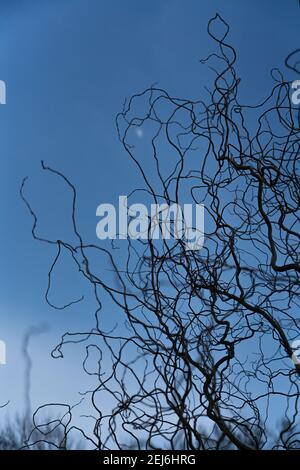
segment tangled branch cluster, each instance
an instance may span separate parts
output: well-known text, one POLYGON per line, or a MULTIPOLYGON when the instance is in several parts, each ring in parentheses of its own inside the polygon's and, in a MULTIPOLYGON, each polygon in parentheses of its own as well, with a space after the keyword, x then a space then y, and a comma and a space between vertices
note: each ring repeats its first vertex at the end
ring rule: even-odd
MULTIPOLYGON (((155 85, 130 98, 117 118, 117 130, 124 149, 138 170, 142 183, 129 197, 134 198, 137 193, 149 203, 181 204, 188 201, 205 204, 205 244, 200 251, 187 251, 182 240, 123 240, 108 249, 104 245, 85 243, 77 225, 76 189, 63 174, 43 164, 43 169, 64 180, 73 197, 72 215, 73 229, 77 242, 47 239, 38 234, 37 217, 25 194, 25 180, 20 192, 34 220, 33 237, 54 246, 58 250, 49 272, 49 282, 46 299, 55 309, 70 306, 56 307, 49 300, 52 275, 62 253, 68 253, 91 288, 97 304, 94 327, 91 331, 66 333, 52 354, 61 357, 66 344, 83 342, 87 348, 83 366, 86 373, 97 377, 97 386, 85 395, 92 398, 93 433, 81 432, 95 449, 157 448, 178 449, 229 449, 300 448, 300 430, 298 426, 300 365, 293 358, 292 341, 300 339, 299 316, 299 214, 300 207, 299 166, 299 111, 290 100, 290 86, 279 70, 272 70, 274 85, 266 100, 256 105, 245 105, 239 102, 240 80, 235 69, 236 51, 227 41, 229 26, 217 15, 208 23, 208 33, 215 43, 217 51, 202 62, 208 64, 215 74, 214 83, 205 100, 178 99, 155 85), (118 324, 108 332, 105 328, 105 317, 112 311, 112 304, 106 309, 101 301, 103 295, 109 296, 118 315, 118 324), (144 128, 149 143, 146 162, 134 140, 138 127, 144 128), (114 281, 108 280, 94 260, 107 259, 114 274, 114 281), (91 353, 97 354, 97 367, 91 370, 88 364, 91 353)), ((294 56, 290 54, 287 65, 297 73, 296 66, 291 65, 294 56)), ((72 430, 71 419, 65 429, 66 434, 72 430)))

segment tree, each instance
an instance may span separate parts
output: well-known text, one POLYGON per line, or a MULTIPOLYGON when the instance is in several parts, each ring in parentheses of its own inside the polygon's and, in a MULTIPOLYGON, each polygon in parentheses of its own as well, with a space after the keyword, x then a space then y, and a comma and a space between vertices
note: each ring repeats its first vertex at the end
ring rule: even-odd
MULTIPOLYGON (((69 412, 72 408, 66 407, 54 408, 50 406, 43 406, 34 413, 32 422, 31 399, 31 383, 32 359, 29 350, 29 344, 32 337, 41 334, 47 330, 47 325, 40 325, 29 328, 23 338, 22 350, 25 364, 25 381, 24 392, 25 410, 23 414, 17 414, 13 420, 7 418, 5 422, 1 424, 0 433, 0 450, 18 450, 22 449, 39 450, 60 450, 75 449, 84 443, 76 442, 68 434, 67 429, 71 415, 69 412), (63 413, 57 414, 63 409, 63 413)), ((0 407, 4 408, 10 404, 8 402, 0 407)))
POLYGON ((126 448, 211 449, 233 448, 238 449, 299 448, 298 410, 300 365, 293 355, 293 341, 299 339, 299 172, 299 110, 291 101, 289 84, 278 69, 272 70, 273 88, 260 104, 246 105, 239 101, 239 80, 235 66, 237 53, 228 42, 229 26, 218 14, 208 22, 208 33, 216 45, 216 52, 201 62, 209 65, 216 75, 208 98, 195 100, 172 97, 167 91, 155 86, 135 95, 126 103, 116 119, 118 134, 125 151, 141 175, 141 186, 131 196, 139 192, 147 202, 173 204, 189 201, 205 204, 205 244, 200 251, 187 250, 183 240, 123 240, 122 257, 113 243, 111 249, 84 242, 77 224, 76 189, 66 176, 42 162, 43 169, 62 179, 72 194, 72 221, 76 242, 49 239, 38 234, 36 213, 25 195, 25 179, 22 184, 21 195, 34 220, 32 232, 35 239, 53 245, 57 251, 49 272, 49 283, 46 295, 47 303, 54 269, 62 253, 68 253, 87 283, 91 285, 97 306, 94 329, 83 332, 67 332, 53 352, 54 357, 62 357, 65 344, 83 342, 87 348, 83 367, 87 374, 97 374, 98 385, 91 393, 94 427, 93 436, 84 435, 96 449, 126 448), (133 142, 133 131, 146 126, 153 165, 149 175, 133 142), (101 303, 101 295, 108 294, 122 318, 112 331, 105 331, 102 318, 107 314, 101 303), (99 256, 108 260, 115 276, 114 283, 95 268, 94 260, 99 256), (98 355, 98 370, 91 372, 87 366, 89 355, 96 351, 98 355), (110 409, 105 409, 103 402, 110 404, 110 409))

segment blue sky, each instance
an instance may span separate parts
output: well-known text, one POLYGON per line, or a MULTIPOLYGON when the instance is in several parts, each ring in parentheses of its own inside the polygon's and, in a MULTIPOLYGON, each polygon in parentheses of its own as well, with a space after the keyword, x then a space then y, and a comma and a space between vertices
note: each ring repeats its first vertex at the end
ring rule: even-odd
MULTIPOLYGON (((290 51, 296 48, 299 40, 299 8, 297 0, 255 0, 249 1, 225 0, 154 0, 150 2, 133 0, 0 0, 0 78, 7 84, 7 104, 0 107, 1 164, 0 181, 0 207, 2 224, 0 235, 0 313, 1 317, 0 338, 7 343, 8 364, 0 367, 1 384, 0 403, 10 400, 10 413, 22 409, 24 366, 21 353, 22 336, 30 326, 45 323, 49 326, 47 332, 33 339, 31 347, 34 362, 32 397, 34 406, 49 400, 76 401, 84 379, 76 362, 77 352, 67 355, 65 361, 55 361, 49 357, 51 348, 65 329, 76 329, 83 325, 92 326, 94 305, 88 301, 68 311, 58 312, 50 309, 43 297, 47 280, 47 270, 51 261, 52 249, 34 241, 31 236, 31 220, 19 196, 19 187, 24 176, 30 176, 26 192, 39 213, 41 232, 55 236, 68 233, 70 198, 64 187, 41 172, 40 160, 65 173, 78 188, 80 225, 88 239, 95 242, 96 206, 102 202, 116 202, 119 194, 128 194, 137 184, 135 169, 126 157, 117 137, 114 120, 125 98, 156 82, 175 96, 196 98, 202 95, 204 86, 210 84, 211 74, 198 60, 213 51, 213 44, 206 32, 207 21, 218 11, 231 26, 230 40, 238 52, 238 70, 241 77, 241 100, 256 103, 268 93, 272 85, 269 72, 272 67, 284 68, 284 59, 290 51)), ((74 289, 85 289, 67 264, 58 275, 55 298, 60 302, 69 301, 74 289)))

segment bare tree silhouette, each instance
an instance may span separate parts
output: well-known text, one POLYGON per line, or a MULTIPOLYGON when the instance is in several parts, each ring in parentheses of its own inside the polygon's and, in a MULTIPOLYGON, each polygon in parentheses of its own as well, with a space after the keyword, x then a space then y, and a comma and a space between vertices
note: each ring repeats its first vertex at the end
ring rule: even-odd
MULTIPOLYGON (((62 253, 68 253, 86 282, 90 284, 97 306, 94 329, 81 332, 67 331, 53 352, 53 357, 62 357, 65 344, 84 343, 87 351, 83 366, 86 373, 97 377, 97 387, 87 393, 93 408, 94 430, 92 435, 83 434, 95 449, 157 448, 178 449, 283 449, 300 448, 298 419, 300 365, 291 360, 293 354, 292 341, 299 338, 299 207, 299 110, 290 100, 290 84, 279 69, 272 70, 273 87, 267 97, 260 104, 246 105, 239 101, 240 79, 235 68, 236 52, 228 41, 229 26, 217 15, 208 22, 208 33, 216 45, 216 52, 200 62, 209 65, 215 75, 213 86, 204 99, 194 100, 174 97, 165 90, 154 85, 126 101, 116 120, 118 134, 125 151, 136 167, 141 178, 141 186, 130 194, 131 199, 138 192, 149 203, 180 203, 189 201, 205 204, 205 245, 200 251, 187 251, 183 240, 122 240, 122 257, 115 242, 109 250, 103 246, 84 242, 77 223, 77 190, 66 176, 42 162, 42 169, 64 181, 72 196, 72 223, 77 242, 50 239, 39 234, 36 214, 25 193, 26 179, 22 184, 21 195, 34 220, 32 234, 35 239, 53 245, 57 252, 49 271, 46 301, 56 308, 48 298, 54 269, 62 253), (135 130, 140 127, 147 129, 152 166, 149 172, 134 142, 135 130), (102 293, 108 294, 118 312, 118 323, 111 332, 104 329, 105 308, 101 304, 102 293), (99 258, 109 260, 116 281, 107 280, 100 266, 98 273, 94 261, 99 258), (98 369, 92 372, 87 365, 91 352, 98 354, 98 369)), ((296 72, 293 52, 285 63, 296 72)))
MULTIPOLYGON (((32 424, 32 407, 31 400, 32 378, 32 371, 33 361, 29 350, 30 340, 34 337, 47 331, 47 325, 41 324, 29 328, 24 335, 22 346, 22 351, 25 365, 24 374, 24 412, 15 415, 14 419, 6 419, 0 428, 0 450, 17 450, 21 449, 44 450, 65 450, 75 448, 84 444, 71 439, 67 439, 66 427, 64 424, 68 415, 68 406, 65 410, 64 416, 61 415, 57 417, 57 408, 49 407, 41 407, 40 411, 46 409, 46 413, 42 414, 40 418, 37 417, 38 413, 34 413, 34 420, 32 424)), ((9 404, 9 402, 0 407, 3 408, 9 404)))

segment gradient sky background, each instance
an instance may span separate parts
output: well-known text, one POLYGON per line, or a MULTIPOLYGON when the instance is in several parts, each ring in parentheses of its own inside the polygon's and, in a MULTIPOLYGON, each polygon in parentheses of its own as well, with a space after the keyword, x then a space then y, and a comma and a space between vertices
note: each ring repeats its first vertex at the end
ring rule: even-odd
MULTIPOLYGON (((0 267, 0 339, 7 342, 7 366, 0 366, 0 404, 10 399, 9 407, 1 412, 13 414, 23 408, 24 366, 21 350, 23 334, 33 325, 48 324, 48 331, 33 339, 30 346, 33 362, 32 402, 34 407, 48 401, 74 402, 78 400, 78 391, 86 388, 87 381, 78 363, 80 352, 73 348, 68 351, 64 360, 52 360, 49 353, 65 329, 90 328, 93 324, 93 303, 88 300, 69 310, 55 311, 47 305, 43 296, 47 281, 47 273, 54 251, 31 238, 32 221, 19 196, 19 189, 23 176, 30 176, 26 193, 39 214, 41 233, 62 238, 62 233, 68 234, 70 199, 63 186, 48 177, 41 171, 40 160, 65 173, 78 188, 80 225, 89 240, 96 243, 96 206, 102 202, 116 203, 119 194, 128 194, 137 184, 135 169, 126 157, 117 137, 114 120, 125 98, 156 82, 175 96, 197 98, 204 93, 203 86, 210 86, 211 73, 198 61, 213 51, 214 46, 206 31, 207 22, 218 11, 231 26, 230 40, 238 52, 237 66, 241 82, 241 101, 255 103, 268 94, 272 84, 269 72, 272 67, 284 68, 284 58, 299 45, 300 10, 297 0, 201 0, 0 0, 0 78, 7 84, 7 104, 0 107, 0 140, 1 144, 0 201, 1 220, 0 245, 1 260, 0 267)), ((54 299, 62 303, 72 300, 74 291, 85 290, 67 263, 56 278, 54 299)), ((285 71, 287 78, 298 79, 285 71)))

